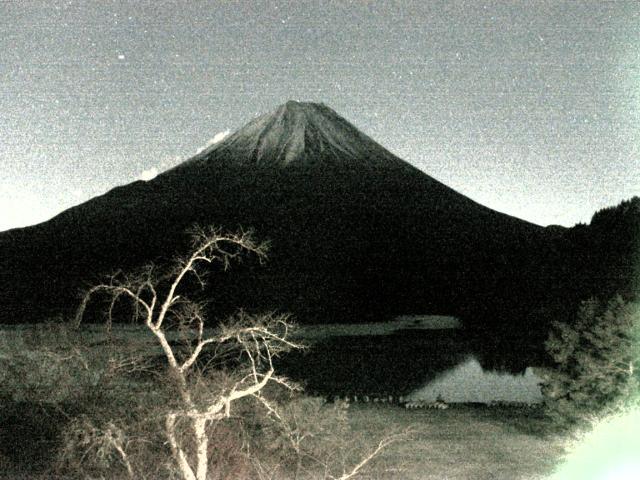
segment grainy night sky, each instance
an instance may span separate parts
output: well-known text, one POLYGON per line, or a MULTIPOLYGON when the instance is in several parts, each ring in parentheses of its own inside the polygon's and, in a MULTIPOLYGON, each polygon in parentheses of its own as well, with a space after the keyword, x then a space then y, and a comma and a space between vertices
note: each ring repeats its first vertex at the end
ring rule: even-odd
POLYGON ((0 11, 0 230, 43 221, 64 209, 140 177, 149 177, 189 157, 221 132, 237 129, 257 114, 269 112, 288 99, 324 102, 394 153, 462 193, 490 207, 543 225, 585 223, 595 210, 640 193, 640 1, 513 1, 291 2, 106 1, 3 0, 0 11))

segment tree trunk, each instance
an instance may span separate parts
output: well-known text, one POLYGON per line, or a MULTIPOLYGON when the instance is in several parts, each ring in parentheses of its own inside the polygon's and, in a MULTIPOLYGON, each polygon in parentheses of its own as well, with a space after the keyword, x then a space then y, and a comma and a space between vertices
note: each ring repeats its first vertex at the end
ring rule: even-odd
POLYGON ((196 474, 197 480, 206 480, 208 467, 208 438, 206 434, 206 419, 202 418, 195 418, 193 421, 193 427, 197 444, 197 451, 196 455, 197 461, 197 472, 196 474))

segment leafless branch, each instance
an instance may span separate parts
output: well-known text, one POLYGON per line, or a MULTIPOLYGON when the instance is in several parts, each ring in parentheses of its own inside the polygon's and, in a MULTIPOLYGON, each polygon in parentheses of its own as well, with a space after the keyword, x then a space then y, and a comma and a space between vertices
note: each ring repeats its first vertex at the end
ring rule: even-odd
POLYGON ((394 443, 406 439, 410 432, 410 431, 400 433, 386 436, 380 440, 376 447, 369 453, 362 458, 360 462, 347 472, 343 472, 342 476, 336 477, 331 475, 327 475, 327 478, 331 480, 347 480, 355 477, 362 469, 364 467, 376 457, 384 450, 394 443))
MULTIPOLYGON (((168 413, 165 418, 165 430, 174 460, 184 480, 206 480, 208 464, 208 439, 205 431, 208 424, 230 416, 233 403, 245 397, 256 398, 275 418, 280 418, 275 405, 260 393, 269 382, 275 382, 291 390, 299 388, 287 379, 275 375, 273 359, 283 351, 303 347, 291 338, 291 325, 287 316, 273 314, 254 316, 241 312, 218 327, 211 335, 205 336, 205 317, 202 305, 187 298, 182 291, 185 278, 190 275, 201 287, 205 284, 206 267, 218 262, 226 270, 233 260, 239 260, 242 253, 252 252, 261 263, 266 256, 267 244, 255 242, 251 231, 227 235, 216 229, 196 227, 192 232, 193 243, 191 253, 177 261, 163 276, 152 266, 147 266, 136 274, 127 275, 121 272, 112 275, 107 282, 90 288, 84 296, 76 315, 76 323, 80 324, 91 298, 98 293, 105 293, 110 299, 107 311, 109 326, 113 321, 117 303, 126 297, 133 303, 135 319, 140 319, 157 340, 166 358, 170 374, 175 380, 176 392, 182 403, 181 407, 168 413), (235 350, 247 361, 247 373, 203 403, 189 379, 206 347, 211 347, 216 358, 221 351, 225 357, 235 350), (184 445, 176 429, 178 421, 186 421, 196 445, 194 452, 184 445), (166 329, 175 324, 185 340, 179 350, 169 342, 166 329)), ((130 359, 123 359, 113 365, 116 370, 131 369, 130 359)))

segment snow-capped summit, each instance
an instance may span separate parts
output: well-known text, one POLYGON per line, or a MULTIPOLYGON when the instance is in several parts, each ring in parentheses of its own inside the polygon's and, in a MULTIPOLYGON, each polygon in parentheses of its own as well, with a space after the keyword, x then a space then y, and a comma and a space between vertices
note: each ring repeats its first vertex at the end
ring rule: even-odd
POLYGON ((221 159, 231 163, 264 167, 339 165, 345 166, 363 164, 382 167, 399 166, 405 163, 355 127, 333 110, 323 104, 306 102, 289 101, 272 112, 256 118, 234 133, 201 153, 190 162, 215 162, 221 159))

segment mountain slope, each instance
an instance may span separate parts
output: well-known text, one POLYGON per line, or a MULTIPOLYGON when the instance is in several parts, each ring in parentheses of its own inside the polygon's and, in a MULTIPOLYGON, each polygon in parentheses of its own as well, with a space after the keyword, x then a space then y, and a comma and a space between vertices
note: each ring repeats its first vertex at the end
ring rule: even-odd
POLYGON ((272 113, 255 119, 220 143, 149 182, 134 182, 66 211, 46 223, 0 234, 2 322, 36 321, 58 312, 67 314, 77 305, 77 291, 119 268, 126 270, 151 261, 162 263, 187 247, 186 229, 194 223, 218 225, 228 230, 253 227, 259 238, 271 240, 272 248, 267 266, 261 268, 248 261, 226 273, 214 276, 208 294, 215 312, 222 314, 235 308, 274 309, 293 312, 299 321, 360 321, 414 312, 465 315, 471 319, 503 319, 515 312, 516 321, 496 321, 489 329, 521 331, 526 318, 521 314, 544 297, 543 266, 550 251, 548 232, 543 228, 483 207, 391 154, 325 105, 289 102, 272 113))

